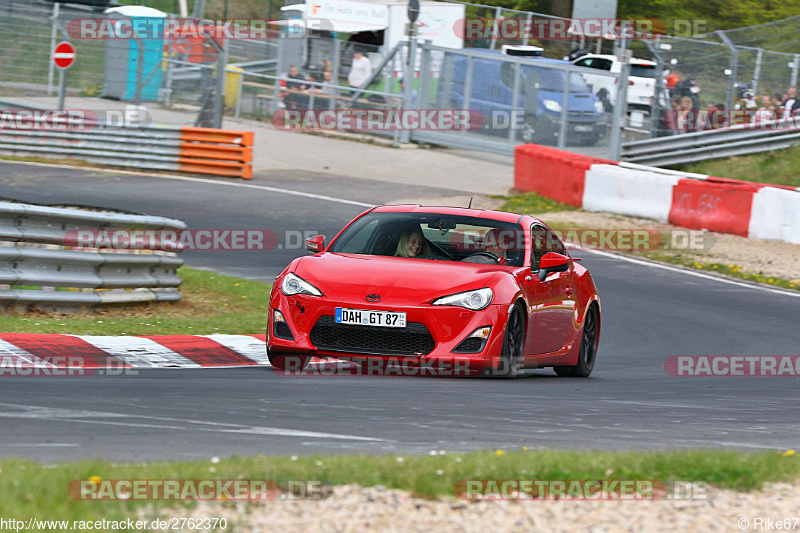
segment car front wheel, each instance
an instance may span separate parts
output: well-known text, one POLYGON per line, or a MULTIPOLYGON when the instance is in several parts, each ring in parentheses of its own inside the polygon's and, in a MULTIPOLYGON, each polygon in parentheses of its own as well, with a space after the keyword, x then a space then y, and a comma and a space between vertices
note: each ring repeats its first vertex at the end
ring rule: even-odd
POLYGON ((519 305, 515 305, 509 317, 504 337, 500 365, 498 369, 494 371, 493 376, 512 379, 517 376, 522 358, 522 353, 525 340, 525 322, 522 309, 519 305))

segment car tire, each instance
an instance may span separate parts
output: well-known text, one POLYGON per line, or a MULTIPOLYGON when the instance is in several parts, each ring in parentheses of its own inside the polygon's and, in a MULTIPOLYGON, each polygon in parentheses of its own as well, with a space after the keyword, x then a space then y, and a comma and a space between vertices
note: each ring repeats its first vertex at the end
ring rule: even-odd
POLYGON ((599 321, 597 307, 591 304, 584 320, 584 326, 581 335, 581 342, 578 360, 577 364, 573 366, 557 366, 553 367, 556 374, 562 377, 588 377, 592 372, 595 363, 598 344, 598 325, 599 321))
POLYGON ((492 372, 495 377, 510 379, 517 377, 521 361, 525 340, 525 327, 524 312, 520 305, 515 305, 509 316, 503 340, 500 366, 492 372))

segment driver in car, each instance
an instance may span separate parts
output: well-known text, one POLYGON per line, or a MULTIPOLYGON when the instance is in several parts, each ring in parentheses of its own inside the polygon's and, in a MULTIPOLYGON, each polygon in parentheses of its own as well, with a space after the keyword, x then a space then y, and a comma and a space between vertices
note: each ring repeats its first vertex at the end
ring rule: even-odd
POLYGON ((506 264, 508 260, 508 251, 511 247, 514 239, 513 232, 504 231, 500 229, 491 229, 483 237, 483 247, 485 251, 497 256, 498 260, 498 264, 506 264))
POLYGON ((400 238, 395 256, 400 257, 415 257, 432 255, 432 251, 427 241, 419 228, 413 228, 404 231, 400 238))

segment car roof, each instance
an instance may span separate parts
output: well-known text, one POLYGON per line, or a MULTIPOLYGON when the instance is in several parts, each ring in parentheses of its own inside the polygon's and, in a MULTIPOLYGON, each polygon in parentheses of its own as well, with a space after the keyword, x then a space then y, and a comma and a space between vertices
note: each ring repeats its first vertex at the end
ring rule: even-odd
POLYGON ((430 213, 455 216, 470 216, 497 221, 515 223, 526 223, 541 222, 533 216, 501 211, 466 208, 447 206, 421 206, 418 204, 403 204, 399 205, 384 205, 374 208, 371 212, 412 213, 416 213, 421 214, 430 213))
POLYGON ((547 58, 539 56, 512 56, 503 54, 501 50, 495 50, 480 48, 465 48, 465 50, 495 55, 501 55, 513 59, 520 59, 539 63, 560 64, 560 65, 567 64, 571 64, 571 62, 559 59, 547 58))
MULTIPOLYGON (((599 58, 606 59, 614 61, 619 61, 619 58, 616 56, 608 54, 584 54, 574 60, 577 61, 586 58, 599 58)), ((631 58, 630 61, 631 64, 635 64, 652 66, 656 66, 656 63, 653 61, 644 59, 636 58, 631 58)))

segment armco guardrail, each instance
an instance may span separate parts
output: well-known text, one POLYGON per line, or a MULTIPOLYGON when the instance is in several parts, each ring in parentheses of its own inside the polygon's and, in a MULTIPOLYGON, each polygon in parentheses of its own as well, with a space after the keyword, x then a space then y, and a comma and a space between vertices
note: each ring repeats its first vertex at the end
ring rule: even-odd
POLYGON ((643 217, 688 228, 728 233, 748 237, 779 240, 800 244, 800 189, 675 171, 636 164, 598 159, 539 145, 529 144, 515 148, 515 188, 524 191, 533 191, 556 200, 592 211, 601 211, 637 217, 643 217))
POLYGON ((796 118, 785 121, 773 121, 756 124, 741 124, 732 127, 631 142, 622 145, 621 160, 655 166, 663 166, 688 163, 705 160, 743 155, 787 148, 800 144, 800 131, 796 118))
MULTIPOLYGON (((80 129, 53 128, 49 129, 10 129, 6 125, 15 121, 4 121, 0 131, 0 153, 6 155, 31 156, 62 159, 71 158, 105 165, 145 169, 153 169, 198 173, 252 179, 252 149, 254 138, 253 132, 195 127, 130 125, 124 127, 88 119, 80 123, 80 129)), ((41 107, 0 100, 0 111, 8 109, 18 113, 25 110, 40 111, 51 111, 41 107)))
POLYGON ((174 253, 158 247, 148 249, 106 251, 71 249, 76 231, 110 231, 119 229, 183 231, 187 226, 181 221, 160 217, 48 207, 11 202, 0 202, 0 305, 23 312, 33 307, 50 311, 68 311, 105 304, 180 300, 181 296, 176 288, 182 283, 176 271, 184 261, 174 253))

